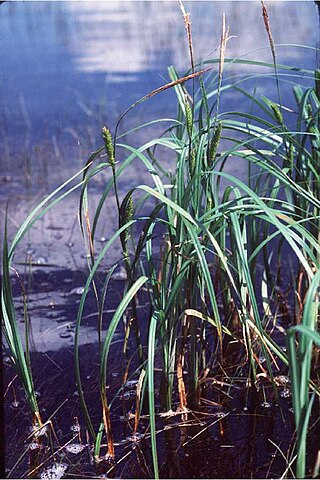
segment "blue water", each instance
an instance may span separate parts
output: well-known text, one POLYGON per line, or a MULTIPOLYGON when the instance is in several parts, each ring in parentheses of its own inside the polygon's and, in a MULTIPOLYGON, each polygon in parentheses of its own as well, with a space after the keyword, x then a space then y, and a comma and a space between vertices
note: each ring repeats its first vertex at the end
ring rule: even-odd
MULTIPOLYGON (((169 81, 167 67, 173 63, 181 76, 190 68, 184 24, 178 2, 170 1, 42 2, 5 2, 0 8, 0 150, 1 154, 0 175, 1 187, 0 200, 3 211, 9 197, 10 229, 14 231, 32 205, 83 166, 90 152, 101 145, 101 125, 108 124, 112 130, 122 111, 139 98, 169 81)), ((218 56, 222 13, 225 11, 231 37, 227 45, 227 57, 236 57, 254 51, 245 57, 273 62, 261 14, 260 1, 190 1, 185 3, 185 8, 191 15, 194 51, 197 62, 218 56)), ((276 1, 268 3, 271 28, 276 44, 308 44, 312 49, 277 46, 278 62, 313 69, 316 65, 316 54, 314 48, 319 40, 318 11, 313 1, 276 1)), ((173 91, 166 91, 140 106, 126 117, 121 127, 122 132, 134 125, 159 117, 175 117, 176 103, 173 91)), ((40 227, 31 241, 47 242, 50 253, 55 241, 48 233, 47 227, 56 223, 71 230, 76 214, 76 200, 66 204, 40 227)), ((140 145, 156 134, 153 128, 140 132, 126 139, 132 144, 140 145)), ((226 110, 243 108, 236 95, 231 93, 222 100, 221 107, 226 110)), ((144 172, 135 167, 126 177, 125 187, 144 180, 144 172)), ((256 80, 247 85, 252 92, 256 87, 256 94, 265 93, 266 85, 256 80)), ((236 71, 226 66, 224 74, 226 79, 236 71)), ((283 101, 287 100, 291 88, 283 87, 283 101)), ((103 183, 103 176, 93 183, 98 191, 103 183)), ((110 211, 110 224, 116 220, 110 211)), ((172 168, 168 159, 165 168, 172 168)), ((270 87, 267 94, 274 95, 270 87)), ((41 255, 48 257, 47 251, 41 255)))
MULTIPOLYGON (((168 80, 166 67, 174 63, 182 74, 189 66, 184 27, 178 2, 139 2, 113 1, 105 2, 22 2, 3 4, 0 11, 1 50, 0 54, 1 142, 8 143, 9 153, 20 153, 24 137, 28 136, 33 145, 51 141, 56 134, 60 149, 72 144, 72 139, 66 129, 73 129, 85 147, 95 146, 102 121, 113 125, 118 115, 135 100, 168 80), (90 142, 88 130, 93 129, 90 142)), ((235 36, 228 43, 227 56, 238 56, 268 43, 261 16, 260 2, 195 2, 186 2, 186 10, 191 12, 194 47, 197 61, 208 57, 212 51, 216 57, 220 34, 221 14, 225 11, 231 34, 235 36)), ((279 2, 270 2, 269 9, 270 21, 276 43, 294 43, 315 46, 318 39, 318 24, 317 9, 313 2, 279 2)), ((278 48, 278 60, 310 67, 315 65, 315 52, 311 50, 298 53, 293 49, 278 48)), ((173 115, 176 107, 167 95, 152 101, 144 110, 146 115, 173 115)), ((271 61, 269 48, 252 56, 271 61)))

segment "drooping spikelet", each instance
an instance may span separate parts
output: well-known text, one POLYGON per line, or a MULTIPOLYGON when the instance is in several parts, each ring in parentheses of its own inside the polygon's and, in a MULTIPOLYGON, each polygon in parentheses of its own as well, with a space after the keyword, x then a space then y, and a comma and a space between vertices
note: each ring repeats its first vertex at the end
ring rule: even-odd
POLYGON ((189 157, 189 173, 191 178, 193 177, 195 173, 196 163, 196 154, 194 149, 191 149, 191 151, 189 157))
POLYGON ((272 110, 279 125, 283 126, 283 118, 282 113, 278 105, 274 103, 272 103, 271 102, 270 107, 272 110))
POLYGON ((105 147, 108 157, 110 165, 113 166, 115 165, 115 160, 114 151, 113 140, 112 135, 109 129, 105 126, 103 126, 102 129, 102 137, 104 141, 105 145, 105 147))
MULTIPOLYGON (((133 219, 134 215, 134 204, 133 199, 131 194, 130 197, 126 197, 123 202, 121 206, 120 215, 120 226, 122 226, 129 222, 133 219)), ((127 227, 121 234, 121 238, 123 245, 126 250, 126 246, 129 236, 129 230, 127 227)))
POLYGON ((191 138, 192 137, 193 123, 193 115, 191 107, 187 97, 185 97, 185 108, 186 124, 188 136, 191 138))
POLYGON ((294 166, 294 147, 292 142, 290 142, 289 147, 288 155, 289 165, 290 170, 291 172, 294 166))
POLYGON ((216 156, 217 151, 220 141, 222 130, 222 122, 218 122, 218 123, 215 127, 213 136, 210 145, 209 149, 208 166, 211 167, 214 160, 216 156))

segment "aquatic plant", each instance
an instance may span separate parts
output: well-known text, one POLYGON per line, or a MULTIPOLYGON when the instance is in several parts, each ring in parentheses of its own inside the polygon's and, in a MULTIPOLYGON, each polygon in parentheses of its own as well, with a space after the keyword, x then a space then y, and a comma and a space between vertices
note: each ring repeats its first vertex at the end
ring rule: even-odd
MULTIPOLYGON (((147 363, 147 374, 150 422, 155 477, 159 476, 156 443, 154 363, 161 362, 162 378, 158 380, 163 407, 167 412, 172 409, 176 390, 179 400, 180 411, 199 403, 201 388, 208 373, 228 364, 227 348, 231 341, 238 345, 238 363, 243 364, 246 357, 249 361, 249 369, 245 369, 250 385, 257 384, 257 373, 262 371, 272 380, 278 368, 276 357, 288 364, 287 356, 269 333, 268 320, 276 321, 278 307, 276 291, 278 275, 273 275, 272 251, 278 251, 278 262, 281 262, 281 250, 285 242, 298 260, 307 284, 313 279, 319 251, 318 241, 308 225, 319 217, 308 213, 319 206, 318 196, 304 183, 291 177, 296 167, 293 156, 311 159, 307 143, 298 141, 300 133, 290 131, 285 125, 278 105, 264 97, 262 103, 237 87, 267 114, 269 119, 247 113, 231 112, 211 114, 222 86, 212 89, 213 79, 200 77, 200 87, 193 100, 172 67, 169 72, 178 100, 177 122, 166 132, 170 135, 155 139, 138 149, 114 141, 114 151, 122 148, 132 152, 114 175, 113 183, 134 160, 140 160, 150 174, 155 186, 141 185, 129 190, 119 208, 121 229, 116 236, 125 231, 125 248, 122 242, 129 287, 133 280, 148 282, 151 310, 149 321, 148 354, 141 368, 147 363), (230 157, 245 159, 252 174, 246 184, 224 169, 230 157), (161 160, 157 159, 156 150, 159 145, 176 152, 176 172, 168 177, 161 168, 161 160), (133 201, 142 208, 151 197, 156 200, 155 206, 147 213, 131 216, 125 224, 124 213, 140 190, 143 196, 133 201), (255 269, 261 255, 265 273, 260 277, 255 269), (292 198, 309 205, 306 209, 296 208, 292 198), (140 224, 141 235, 136 239, 133 227, 140 224), (232 145, 225 149, 220 145, 226 140, 232 145), (260 361, 261 356, 266 359, 266 368, 260 361), (234 137, 229 136, 227 131, 236 132, 234 137), (209 108, 209 102, 213 97, 215 102, 209 108), (132 246, 128 251, 129 238, 132 246)), ((90 282, 106 250, 91 264, 90 282)), ((111 181, 102 196, 102 204, 113 187, 111 181)), ((99 220, 101 208, 97 208, 93 222, 95 226, 99 220)), ((90 231, 89 243, 94 244, 94 235, 90 231)), ((283 66, 291 74, 295 69, 283 66)), ((109 326, 108 342, 113 331, 109 326)), ((88 180, 92 175, 89 169, 86 173, 88 180)), ((141 348, 138 340, 137 351, 141 348)))
POLYGON ((297 449, 296 474, 297 478, 305 478, 306 470, 306 446, 308 427, 312 410, 315 394, 319 394, 318 387, 310 382, 311 378, 311 374, 313 350, 313 345, 320 346, 320 334, 316 331, 317 327, 319 308, 319 285, 320 273, 318 269, 311 283, 306 296, 303 314, 302 322, 296 326, 292 326, 287 332, 287 339, 289 351, 289 364, 292 387, 293 405, 294 409, 297 438, 297 449), (298 347, 296 343, 295 335, 299 336, 298 347), (311 389, 313 390, 312 396, 311 389))
MULTIPOLYGON (((201 402, 202 391, 209 374, 226 375, 231 379, 241 373, 250 388, 257 388, 262 373, 278 392, 274 378, 281 362, 290 368, 297 435, 297 476, 304 476, 306 439, 311 411, 310 388, 319 393, 311 380, 312 342, 319 344, 317 329, 319 273, 319 180, 317 168, 319 158, 319 72, 315 73, 316 83, 313 87, 292 86, 299 111, 295 116, 296 128, 292 127, 293 112, 280 101, 280 82, 298 82, 301 75, 313 80, 314 72, 276 63, 275 49, 265 5, 262 10, 274 58, 272 63, 226 58, 229 34, 223 17, 219 58, 195 64, 189 18, 181 4, 187 34, 191 69, 181 76, 172 66, 168 71, 170 81, 136 102, 121 116, 113 135, 107 126, 102 129, 103 145, 91 155, 83 169, 45 199, 26 219, 9 247, 5 236, 3 252, 2 308, 6 341, 33 412, 41 425, 34 389, 28 347, 24 353, 13 302, 10 273, 13 256, 22 239, 38 219, 75 189, 80 188, 79 214, 81 231, 87 247, 89 274, 82 293, 76 320, 74 353, 76 381, 84 418, 93 443, 95 460, 113 461, 115 452, 110 411, 115 400, 107 398, 108 359, 115 332, 122 326, 124 334, 123 354, 127 373, 131 363, 140 376, 135 415, 134 434, 138 431, 140 413, 148 404, 154 477, 159 478, 156 409, 169 412, 175 408, 185 414, 201 402), (173 88, 177 99, 177 118, 168 125, 166 119, 163 134, 136 148, 124 142, 119 132, 122 120, 135 106, 173 88), (82 373, 79 343, 85 306, 91 285, 97 299, 99 350, 99 391, 101 403, 101 421, 99 426, 92 420, 81 378, 82 373), (281 348, 281 341, 273 336, 274 327, 279 321, 279 273, 283 265, 283 252, 290 252, 295 278, 295 320, 299 324, 288 329, 289 356, 281 348), (278 92, 278 101, 248 93, 244 85, 248 78, 263 79, 271 73, 243 74, 224 78, 229 65, 248 65, 267 68, 274 76, 278 92), (122 298, 103 336, 102 331, 104 305, 108 302, 109 286, 116 268, 122 263, 125 269, 127 279, 122 298), (118 228, 97 256, 95 252, 97 226, 103 215, 103 207, 114 194, 118 216, 118 228), (112 171, 93 216, 90 207, 90 181, 106 169, 112 171), (124 194, 118 188, 119 180, 138 162, 147 174, 145 184, 133 186, 124 194), (229 91, 236 91, 252 108, 243 112, 221 110, 221 97, 229 91), (123 254, 103 277, 103 286, 99 291, 97 277, 112 245, 118 245, 123 254), (141 293, 147 296, 150 308, 147 318, 140 318, 138 304, 141 293), (241 161, 247 164, 248 177, 245 181, 232 173, 234 164, 241 161), (163 164, 165 156, 174 159, 172 172, 168 172, 163 164), (135 352, 127 362, 128 345, 133 335, 135 352), (106 454, 101 454, 104 434, 107 440, 106 454)), ((26 316, 26 339, 28 339, 28 324, 26 316)))

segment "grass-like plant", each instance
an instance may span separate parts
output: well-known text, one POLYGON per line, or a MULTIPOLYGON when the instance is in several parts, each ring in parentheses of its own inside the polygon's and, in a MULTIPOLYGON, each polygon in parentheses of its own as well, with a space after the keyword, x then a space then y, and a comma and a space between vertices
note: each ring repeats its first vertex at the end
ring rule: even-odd
POLYGON ((156 409, 168 412, 177 407, 184 414, 200 402, 203 387, 209 372, 232 376, 240 370, 246 376, 248 385, 255 386, 261 372, 273 383, 279 359, 290 368, 298 445, 297 476, 304 474, 307 427, 312 403, 309 398, 313 341, 319 343, 316 333, 318 306, 314 301, 318 294, 319 233, 319 73, 315 74, 315 86, 306 88, 296 84, 300 75, 314 79, 314 72, 277 64, 268 18, 264 10, 264 18, 275 62, 269 64, 225 57, 229 31, 223 18, 219 58, 195 65, 189 18, 181 5, 187 31, 191 69, 182 76, 171 66, 168 71, 171 81, 140 99, 124 113, 112 134, 106 126, 102 130, 103 145, 91 155, 82 171, 56 190, 33 211, 21 227, 9 248, 6 234, 3 251, 2 313, 5 335, 16 369, 25 389, 31 409, 41 423, 34 392, 29 354, 24 352, 14 308, 10 275, 11 262, 21 240, 37 220, 76 188, 80 189, 79 215, 81 231, 90 254, 88 278, 78 308, 75 336, 75 373, 83 415, 93 442, 96 461, 100 460, 103 435, 107 440, 106 458, 113 459, 115 455, 110 409, 114 400, 107 397, 108 358, 112 341, 120 324, 124 330, 124 359, 131 335, 135 346, 134 367, 140 374, 133 433, 137 433, 140 412, 148 399, 154 477, 159 477, 156 437, 156 409), (92 421, 81 379, 81 360, 79 350, 82 319, 87 298, 91 285, 97 297, 100 371, 101 424, 96 426, 92 421), (137 148, 123 142, 119 131, 122 118, 138 105, 156 95, 164 95, 169 88, 175 90, 177 101, 177 118, 169 124, 164 120, 164 134, 137 148), (283 267, 283 251, 296 260, 295 320, 303 323, 289 329, 289 357, 273 337, 270 325, 276 324, 278 311, 279 269, 283 267), (127 278, 122 299, 102 337, 103 313, 114 271, 122 262, 127 278), (118 213, 118 227, 99 254, 95 254, 95 236, 104 206, 113 195, 118 213), (274 75, 278 91, 278 101, 252 95, 244 88, 247 80, 263 78, 274 75), (95 212, 90 216, 90 180, 107 169, 111 170, 111 178, 106 184, 95 212), (252 107, 247 111, 221 111, 221 97, 230 90, 236 90, 252 107), (146 184, 131 186, 125 193, 119 189, 119 181, 130 168, 138 167, 146 171, 146 184), (118 245, 123 254, 105 277, 100 292, 96 279, 112 245, 118 245), (281 104, 281 81, 293 88, 299 112, 284 117, 289 108, 281 104), (229 63, 270 69, 270 73, 226 76, 229 63), (149 300, 150 314, 139 319, 138 301, 142 290, 149 300), (246 162, 248 177, 245 181, 231 173, 233 164, 246 162), (171 158, 173 171, 168 172, 163 164, 165 157, 171 158), (236 351, 237 367, 231 363, 230 344, 236 351), (295 340, 296 332, 300 334, 297 354, 295 340), (125 314, 129 307, 130 321, 125 314), (75 183, 78 174, 83 177, 75 183))
MULTIPOLYGON (((153 367, 155 359, 162 364, 163 374, 159 381, 163 408, 168 411, 172 408, 175 390, 179 400, 179 409, 185 410, 199 401, 202 382, 209 371, 226 362, 224 351, 229 339, 238 342, 242 358, 249 360, 248 379, 254 384, 261 369, 267 373, 271 381, 276 367, 275 354, 287 364, 287 357, 268 333, 267 320, 276 310, 276 301, 272 299, 277 280, 272 274, 271 255, 277 244, 285 242, 297 258, 308 282, 313 278, 319 249, 317 240, 309 226, 318 215, 310 216, 309 210, 318 208, 319 200, 311 189, 292 179, 293 159, 290 169, 282 164, 289 160, 287 142, 291 141, 290 155, 302 149, 296 138, 300 134, 284 129, 284 122, 279 129, 279 107, 264 98, 263 110, 270 115, 270 122, 254 115, 233 113, 210 115, 204 78, 200 81, 199 102, 191 102, 185 85, 181 84, 176 72, 171 68, 169 73, 178 98, 178 121, 167 131, 167 135, 154 140, 138 149, 119 143, 105 145, 109 158, 115 159, 117 149, 124 148, 132 152, 114 175, 102 196, 103 203, 114 184, 130 163, 138 159, 150 174, 155 186, 141 185, 130 189, 119 206, 119 231, 128 278, 128 288, 136 278, 138 282, 148 280, 151 306, 147 362, 149 407, 155 475, 158 475, 156 448, 155 397, 153 367), (255 181, 251 178, 252 187, 223 170, 230 157, 246 159, 255 173, 255 181), (176 170, 167 186, 156 154, 158 144, 174 151, 177 157, 176 170), (150 196, 156 200, 154 208, 147 214, 133 216, 133 200, 139 192, 143 194, 134 201, 141 206, 150 196), (259 279, 255 269, 260 253, 264 261, 266 282, 259 279), (291 202, 291 198, 300 198, 309 205, 307 210, 299 209, 291 202), (219 144, 227 139, 232 145, 224 151, 219 144), (141 233, 136 242, 133 228, 139 225, 141 233), (242 133, 244 138, 228 136, 227 131, 242 133), (159 258, 159 239, 158 231, 164 239, 159 258), (259 357, 261 353, 266 360, 266 370, 261 364, 259 357), (208 338, 211 344, 210 354, 207 347, 208 338), (187 368, 187 380, 182 371, 187 368), (131 239, 131 252, 127 245, 131 239), (222 188, 222 180, 228 184, 222 188), (161 357, 154 354, 161 351, 161 357), (262 144, 257 148, 257 140, 262 144)), ((92 264, 90 281, 103 256, 104 252, 92 264)), ((303 155, 310 157, 308 145, 304 144, 303 155)), ((101 209, 97 209, 93 224, 97 224, 101 209)), ((89 244, 94 244, 94 235, 90 232, 89 244)), ((108 329, 107 343, 114 330, 108 329)), ((143 348, 137 339, 137 352, 143 348)), ((102 404, 106 404, 102 387, 102 404)), ((102 363, 105 372, 105 360, 104 356, 102 363)), ((88 180, 92 174, 87 170, 88 180)), ((114 454, 110 446, 109 455, 114 454)))
POLYGON ((318 270, 313 279, 307 292, 301 324, 291 327, 287 332, 287 340, 289 351, 289 360, 290 374, 292 385, 292 390, 293 404, 297 437, 297 447, 296 474, 297 478, 305 478, 306 470, 306 460, 307 452, 306 447, 308 428, 314 400, 315 394, 319 392, 315 385, 310 383, 311 378, 312 358, 314 349, 314 345, 320 347, 320 336, 317 331, 317 327, 319 310, 319 288, 320 272, 318 270), (296 345, 296 334, 298 337, 298 345, 296 345), (314 391, 312 394, 310 386, 314 391))

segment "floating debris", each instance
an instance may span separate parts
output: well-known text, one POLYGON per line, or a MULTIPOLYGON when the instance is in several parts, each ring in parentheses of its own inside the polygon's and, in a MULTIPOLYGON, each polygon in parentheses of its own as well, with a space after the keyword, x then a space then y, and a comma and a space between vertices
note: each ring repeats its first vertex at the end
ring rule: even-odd
POLYGON ((145 435, 138 432, 137 432, 133 435, 128 437, 127 440, 131 442, 137 442, 146 437, 145 436, 145 435))
POLYGON ((226 413, 224 412, 219 411, 219 412, 214 413, 214 416, 218 418, 224 418, 226 415, 226 413))
POLYGON ((34 435, 34 437, 38 438, 43 436, 47 433, 48 429, 48 425, 44 425, 44 426, 40 428, 35 425, 33 426, 31 426, 29 430, 30 432, 30 433, 34 435))
POLYGON ((66 245, 68 248, 72 248, 74 245, 74 243, 70 241, 71 242, 67 242, 66 245))
POLYGON ((3 359, 3 361, 4 365, 9 366, 11 365, 11 358, 9 356, 5 356, 3 359))
POLYGON ((81 429, 80 425, 79 424, 75 424, 71 426, 70 429, 71 431, 75 433, 79 433, 81 429))
POLYGON ((65 448, 67 451, 68 452, 73 454, 76 455, 80 453, 85 449, 85 445, 84 445, 77 443, 70 443, 72 444, 68 444, 65 448))
POLYGON ((117 372, 113 372, 112 375, 113 378, 115 378, 119 376, 120 374, 117 372))
POLYGON ((288 385, 291 383, 289 377, 285 375, 281 375, 274 377, 274 379, 275 383, 279 386, 283 386, 288 385))
POLYGON ((136 396, 136 392, 135 390, 132 390, 124 392, 122 396, 121 397, 122 400, 128 400, 135 397, 136 396))
POLYGON ((138 380, 130 380, 126 382, 124 386, 127 388, 131 388, 136 386, 138 384, 138 380))
POLYGON ((175 412, 171 409, 166 412, 162 412, 158 415, 163 418, 170 417, 175 415, 175 412))
POLYGON ((73 281, 73 279, 71 278, 65 278, 63 281, 64 284, 71 284, 73 281))
POLYGON ((65 473, 67 469, 67 465, 62 463, 61 464, 55 463, 49 468, 45 470, 40 474, 40 478, 46 480, 54 479, 58 479, 62 478, 65 473))
POLYGON ((84 287, 77 287, 73 289, 69 292, 69 295, 82 295, 84 292, 84 287))
POLYGON ((281 389, 279 393, 280 397, 285 398, 289 398, 291 396, 291 392, 289 388, 286 387, 286 388, 281 389))
POLYGON ((14 400, 11 405, 13 408, 18 408, 20 404, 21 403, 16 400, 14 400))
POLYGON ((270 402, 269 402, 266 401, 262 403, 261 406, 262 407, 268 409, 272 407, 270 406, 272 406, 270 402))
POLYGON ((29 450, 34 451, 40 448, 40 445, 36 442, 31 442, 29 445, 29 450))
POLYGON ((65 339, 72 338, 72 333, 69 331, 65 332, 62 332, 58 335, 62 338, 65 339))
POLYGON ((136 434, 129 436, 119 441, 116 445, 124 445, 130 443, 136 443, 140 441, 141 439, 145 438, 145 435, 138 432, 136 434))
POLYGON ((42 257, 38 257, 35 261, 36 264, 40 265, 48 263, 48 260, 46 258, 42 257))
POLYGON ((68 317, 64 316, 60 316, 56 318, 55 316, 55 321, 58 323, 64 323, 68 321, 68 317))
POLYGON ((126 422, 134 419, 135 418, 135 414, 130 411, 126 414, 127 415, 121 416, 119 418, 119 420, 123 422, 126 422))
POLYGON ((106 238, 103 236, 102 236, 99 241, 102 243, 105 243, 106 242, 106 238))

